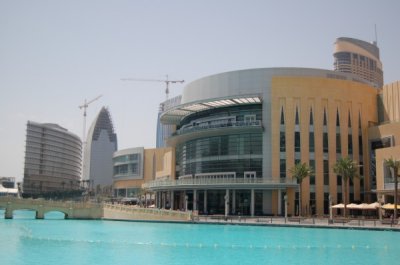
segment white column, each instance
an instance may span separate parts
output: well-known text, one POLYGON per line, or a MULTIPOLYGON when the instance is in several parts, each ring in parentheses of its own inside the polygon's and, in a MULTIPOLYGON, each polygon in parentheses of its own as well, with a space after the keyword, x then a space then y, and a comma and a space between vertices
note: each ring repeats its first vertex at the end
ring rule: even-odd
POLYGON ((287 216, 288 206, 287 195, 284 195, 285 209, 285 224, 287 220, 287 216))
POLYGON ((255 206, 254 208, 255 202, 255 194, 254 189, 251 189, 251 197, 250 206, 250 210, 251 216, 254 216, 254 214, 255 206))
POLYGON ((236 190, 232 190, 232 213, 235 214, 236 204, 236 190))
POLYGON ((186 191, 184 191, 184 196, 185 210, 186 212, 188 209, 188 197, 186 193, 186 191))
POLYGON ((226 189, 226 193, 224 199, 225 197, 225 216, 228 216, 229 212, 229 189, 226 189))
POLYGON ((330 194, 329 197, 329 222, 332 222, 333 217, 332 210, 332 198, 330 194))
POLYGON ((172 189, 170 192, 170 209, 173 210, 174 210, 174 192, 172 189))
POLYGON ((279 215, 283 214, 280 212, 282 212, 281 210, 282 206, 282 202, 281 197, 282 197, 281 195, 281 191, 279 188, 278 193, 278 215, 279 215))
POLYGON ((207 205, 207 190, 204 190, 204 208, 203 212, 208 214, 207 205))
POLYGON ((193 191, 193 211, 196 211, 197 209, 197 200, 198 202, 197 195, 197 191, 195 188, 193 191))

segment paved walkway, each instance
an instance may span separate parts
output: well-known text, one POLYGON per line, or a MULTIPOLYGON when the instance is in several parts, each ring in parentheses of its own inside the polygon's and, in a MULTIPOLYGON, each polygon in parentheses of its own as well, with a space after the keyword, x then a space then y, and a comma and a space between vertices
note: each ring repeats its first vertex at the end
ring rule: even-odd
POLYGON ((277 226, 309 227, 332 228, 359 229, 382 230, 387 230, 400 231, 400 224, 392 224, 390 220, 386 219, 382 222, 377 219, 345 219, 341 217, 334 218, 330 224, 328 218, 297 218, 299 217, 287 218, 286 222, 284 217, 257 217, 253 218, 247 217, 229 216, 227 219, 223 216, 200 216, 193 221, 198 223, 221 224, 250 225, 277 226))

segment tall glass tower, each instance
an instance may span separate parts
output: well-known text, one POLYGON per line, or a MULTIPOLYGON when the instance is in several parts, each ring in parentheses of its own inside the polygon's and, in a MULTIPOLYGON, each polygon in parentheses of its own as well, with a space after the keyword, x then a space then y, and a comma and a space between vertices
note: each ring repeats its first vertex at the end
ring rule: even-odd
POLYGON ((113 181, 112 177, 113 175, 113 163, 112 158, 113 154, 117 149, 117 136, 115 132, 109 110, 105 107, 103 107, 95 119, 90 128, 88 133, 86 146, 84 148, 83 177, 82 175, 83 180, 89 181, 93 188, 99 185, 103 187, 108 185, 112 185, 113 181))

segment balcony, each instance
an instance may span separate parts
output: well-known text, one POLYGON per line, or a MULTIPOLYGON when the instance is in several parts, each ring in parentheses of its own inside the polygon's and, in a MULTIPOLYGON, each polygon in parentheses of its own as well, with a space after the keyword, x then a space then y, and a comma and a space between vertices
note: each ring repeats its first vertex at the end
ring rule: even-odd
POLYGON ((156 190, 165 190, 174 189, 178 190, 193 189, 218 189, 216 188, 225 189, 267 189, 271 190, 276 189, 297 188, 298 186, 296 180, 281 178, 277 180, 262 178, 182 178, 184 179, 164 180, 157 180, 145 183, 141 187, 145 189, 156 190))
POLYGON ((209 137, 222 135, 235 134, 257 132, 262 132, 263 130, 262 123, 259 119, 255 121, 235 121, 224 123, 204 123, 194 126, 185 127, 180 129, 173 133, 171 137, 167 139, 167 145, 175 145, 178 143, 198 138, 199 137, 209 137))
POLYGON ((225 128, 233 128, 254 127, 259 127, 259 129, 262 125, 260 120, 256 120, 256 121, 247 122, 243 121, 237 121, 225 123, 217 123, 203 124, 195 126, 186 127, 179 130, 174 133, 173 136, 180 135, 184 134, 198 131, 214 129, 225 128))

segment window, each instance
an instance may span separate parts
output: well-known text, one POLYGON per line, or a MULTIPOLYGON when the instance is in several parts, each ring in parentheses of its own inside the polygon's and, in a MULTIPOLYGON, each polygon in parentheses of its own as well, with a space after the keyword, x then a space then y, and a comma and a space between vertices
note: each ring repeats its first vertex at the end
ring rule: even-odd
POLYGON ((280 152, 286 152, 285 139, 285 132, 280 132, 280 152))
POLYGON ((323 160, 323 169, 324 181, 324 185, 329 186, 329 161, 327 160, 323 160))
POLYGON ((285 178, 286 176, 286 160, 284 159, 280 159, 280 178, 285 178))
POLYGON ((300 132, 295 132, 295 152, 300 152, 300 132))
POLYGON ((311 167, 314 172, 314 174, 310 176, 309 175, 310 179, 310 185, 315 185, 315 160, 310 160, 309 162, 309 166, 311 167))
POLYGON ((130 161, 137 160, 138 160, 139 156, 139 154, 131 154, 130 156, 129 154, 129 159, 130 161))
POLYGON ((247 124, 251 124, 255 122, 256 120, 256 115, 245 115, 244 118, 245 123, 247 124))
POLYGON ((310 132, 309 135, 309 152, 315 152, 315 147, 314 136, 314 132, 310 132))
POLYGON ((352 138, 352 134, 349 134, 348 137, 348 154, 351 155, 353 154, 353 147, 352 138))
POLYGON ((336 133, 336 153, 339 154, 341 153, 341 138, 340 133, 336 133))
POLYGON ((327 122, 326 109, 324 109, 323 124, 323 126, 327 126, 327 122))
POLYGON ((283 125, 285 124, 284 114, 283 110, 283 106, 281 109, 281 113, 280 124, 283 125))
POLYGON ((336 124, 337 127, 340 127, 340 121, 339 114, 339 110, 337 109, 336 124))
POLYGON ((298 125, 299 125, 299 118, 298 109, 296 106, 295 120, 295 124, 298 125))
POLYGON ((326 153, 328 152, 328 134, 329 133, 325 132, 323 134, 323 152, 326 153))

